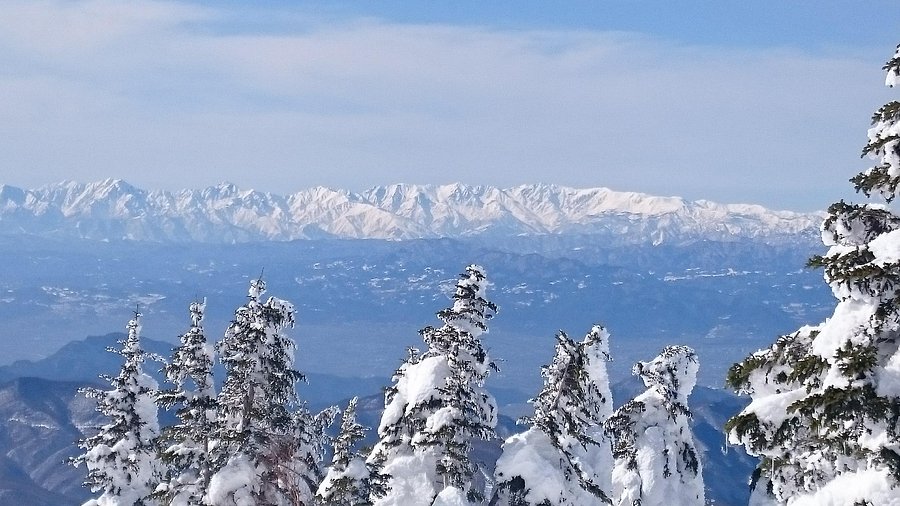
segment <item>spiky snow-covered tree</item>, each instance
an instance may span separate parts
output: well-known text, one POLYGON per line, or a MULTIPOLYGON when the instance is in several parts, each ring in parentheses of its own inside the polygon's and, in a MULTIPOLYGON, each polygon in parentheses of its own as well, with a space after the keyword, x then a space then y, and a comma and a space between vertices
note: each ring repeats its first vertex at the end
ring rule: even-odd
POLYGON ((611 492, 610 471, 612 467, 611 443, 604 433, 603 424, 613 411, 606 362, 610 360, 608 350, 608 333, 602 326, 594 326, 581 343, 576 342, 562 332, 558 333, 555 355, 551 364, 541 369, 545 387, 531 402, 536 412, 528 421, 532 426, 522 434, 513 435, 505 441, 495 472, 497 491, 490 504, 500 506, 544 506, 567 505, 588 506, 610 502, 611 492))
MULTIPOLYGON (((900 217, 882 204, 849 204, 842 201, 831 206, 822 227, 823 242, 830 248, 824 256, 812 258, 810 265, 824 268, 824 275, 838 301, 833 316, 818 326, 806 327, 778 339, 771 347, 753 354, 730 369, 728 383, 739 392, 752 395, 753 402, 726 425, 731 443, 740 444, 761 460, 752 481, 755 502, 789 504, 895 504, 900 478, 900 354, 898 350, 900 319, 900 217)), ((893 101, 880 108, 874 115, 863 154, 876 160, 876 165, 851 179, 857 190, 868 196, 878 196, 890 203, 900 192, 900 102, 893 101)), ((885 66, 888 86, 900 85, 900 48, 885 66)))
POLYGON ((321 504, 329 506, 363 506, 371 504, 369 485, 371 470, 367 465, 364 457, 356 452, 355 447, 364 439, 367 428, 356 421, 356 407, 359 399, 354 396, 343 413, 340 431, 333 443, 333 456, 331 465, 317 492, 317 499, 321 504))
POLYGON ((226 371, 223 387, 217 398, 218 412, 218 429, 214 436, 211 459, 215 470, 204 501, 216 505, 268 504, 288 504, 290 492, 287 484, 277 478, 276 468, 284 458, 294 458, 295 451, 285 452, 284 441, 293 438, 301 429, 296 426, 307 421, 294 415, 299 402, 295 388, 302 375, 293 368, 295 343, 284 331, 294 325, 294 309, 289 302, 272 297, 264 302, 260 299, 265 290, 265 283, 261 279, 251 281, 247 303, 236 310, 234 318, 217 348, 226 371))
POLYGON ((614 440, 613 451, 615 462, 612 476, 613 504, 617 506, 651 506, 665 504, 675 504, 687 506, 704 504, 704 489, 701 464, 689 423, 691 415, 688 405, 688 397, 695 386, 699 363, 693 350, 685 346, 668 346, 651 362, 639 362, 633 369, 634 374, 639 375, 647 387, 646 391, 617 409, 604 425, 614 440))
POLYGON ((216 402, 213 379, 214 348, 207 340, 203 328, 205 302, 192 302, 189 307, 191 322, 190 329, 180 337, 181 345, 175 348, 171 361, 164 369, 167 379, 174 387, 159 393, 158 403, 166 409, 175 408, 178 421, 163 430, 161 456, 167 467, 165 483, 156 491, 166 504, 177 505, 197 505, 205 493, 211 477, 212 469, 209 459, 210 439, 216 428, 216 402))
POLYGON ((386 390, 385 408, 378 431, 380 439, 369 458, 371 464, 382 467, 386 478, 383 496, 374 498, 374 504, 400 506, 481 502, 483 493, 473 478, 481 466, 471 459, 472 440, 493 438, 497 415, 496 402, 484 387, 484 382, 493 366, 479 337, 487 331, 487 320, 493 316, 496 306, 486 298, 487 279, 481 266, 470 265, 457 283, 452 306, 436 314, 443 323, 441 327, 426 327, 419 331, 428 347, 420 356, 414 349, 394 377, 394 384, 386 390))
POLYGON ((133 319, 128 322, 126 340, 120 341, 121 351, 110 347, 109 351, 123 355, 124 364, 116 377, 104 376, 112 388, 108 390, 90 388, 82 391, 89 397, 97 400, 97 410, 110 420, 96 434, 81 441, 80 446, 86 452, 74 459, 75 465, 85 464, 88 471, 86 484, 94 492, 101 492, 100 496, 84 504, 98 506, 129 506, 158 504, 150 496, 160 480, 161 471, 156 456, 156 439, 160 433, 155 399, 157 384, 155 380, 143 372, 143 364, 147 355, 140 346, 140 313, 135 312, 133 319))

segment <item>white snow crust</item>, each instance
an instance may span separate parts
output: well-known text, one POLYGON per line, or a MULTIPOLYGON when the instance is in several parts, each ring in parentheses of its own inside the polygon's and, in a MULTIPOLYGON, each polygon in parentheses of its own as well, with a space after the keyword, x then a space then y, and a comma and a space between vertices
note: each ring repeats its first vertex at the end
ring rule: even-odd
POLYGON ((225 466, 212 476, 207 493, 204 499, 205 503, 226 506, 256 506, 254 495, 260 491, 256 488, 259 482, 258 470, 246 455, 239 455, 229 459, 225 466))
POLYGON ((410 414, 414 408, 439 394, 437 386, 443 386, 450 372, 446 356, 435 356, 423 359, 417 363, 405 366, 405 373, 399 380, 397 384, 397 392, 390 403, 386 406, 379 427, 379 432, 389 425, 396 423, 402 416, 410 414))
MULTIPOLYGON (((598 499, 578 486, 577 479, 564 477, 558 470, 560 458, 559 451, 554 447, 547 434, 533 427, 522 433, 511 436, 504 442, 503 452, 496 465, 497 476, 506 477, 521 476, 529 486, 526 498, 530 504, 539 504, 545 500, 553 504, 563 504, 577 506, 589 506, 597 504, 598 499)), ((602 469, 594 469, 591 462, 582 461, 589 475, 603 476, 609 474, 609 467, 602 469)), ((569 441, 573 448, 581 444, 576 441, 569 441)), ((611 490, 608 486, 604 490, 611 490)))
POLYGON ((789 502, 789 506, 850 506, 866 499, 873 506, 900 506, 900 490, 893 488, 889 485, 892 481, 888 472, 884 470, 867 469, 859 471, 843 473, 835 478, 815 493, 801 496, 789 502))

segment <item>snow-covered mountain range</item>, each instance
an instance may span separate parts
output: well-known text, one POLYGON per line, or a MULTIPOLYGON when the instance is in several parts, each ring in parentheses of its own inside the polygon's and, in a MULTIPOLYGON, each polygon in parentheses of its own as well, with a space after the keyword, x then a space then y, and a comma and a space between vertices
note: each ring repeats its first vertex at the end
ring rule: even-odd
POLYGON ((91 183, 66 182, 29 190, 0 185, 0 234, 24 233, 52 237, 76 237, 99 240, 126 240, 223 243, 324 238, 363 238, 396 240, 445 237, 501 237, 571 233, 599 235, 623 243, 675 243, 697 240, 729 241, 744 238, 772 242, 817 236, 823 214, 771 210, 755 205, 719 204, 703 200, 693 201, 599 188, 581 189, 543 184, 523 185, 505 189, 488 186, 396 184, 376 187, 360 193, 318 186, 286 195, 240 189, 228 183, 197 190, 146 191, 121 180, 109 179, 91 183))

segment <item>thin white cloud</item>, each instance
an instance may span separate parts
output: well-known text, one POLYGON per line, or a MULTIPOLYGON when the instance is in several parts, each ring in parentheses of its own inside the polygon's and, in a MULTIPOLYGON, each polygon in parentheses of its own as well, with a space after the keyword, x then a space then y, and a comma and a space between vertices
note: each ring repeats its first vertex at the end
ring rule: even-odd
POLYGON ((153 2, 147 1, 119 2, 111 0, 54 1, 40 0, 30 1, 10 0, 3 3, 0 19, 0 40, 7 49, 18 50, 51 60, 58 60, 89 58, 99 52, 124 44, 130 44, 138 37, 155 37, 179 30, 187 23, 207 21, 213 19, 212 12, 192 6, 170 2, 153 2))
POLYGON ((826 205, 861 164, 856 158, 869 112, 888 96, 881 89, 877 54, 870 61, 849 55, 812 56, 798 52, 680 46, 638 34, 552 31, 504 31, 462 26, 392 24, 371 20, 308 24, 301 29, 262 34, 221 28, 235 13, 170 2, 93 2, 0 2, 0 117, 0 181, 29 186, 65 178, 87 180, 115 175, 149 187, 203 186, 227 179, 262 189, 285 191, 316 184, 359 188, 393 181, 428 182, 462 181, 501 185, 542 181, 731 200, 759 201, 780 207, 826 205), (796 193, 810 187, 824 195, 801 198, 796 193))

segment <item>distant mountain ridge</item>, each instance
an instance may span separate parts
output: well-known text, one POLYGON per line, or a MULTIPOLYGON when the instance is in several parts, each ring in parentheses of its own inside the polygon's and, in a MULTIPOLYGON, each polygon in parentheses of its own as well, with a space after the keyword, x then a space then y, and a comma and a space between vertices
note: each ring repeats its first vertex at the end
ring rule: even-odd
POLYGON ((397 184, 376 187, 360 193, 317 186, 286 195, 239 189, 229 182, 199 190, 161 191, 142 190, 116 178, 92 183, 65 182, 30 190, 0 185, 0 233, 110 240, 223 243, 329 238, 402 240, 447 237, 509 237, 526 235, 575 234, 597 235, 624 244, 689 242, 699 240, 729 241, 747 239, 772 243, 817 237, 823 214, 770 210, 758 205, 720 204, 704 200, 695 201, 599 188, 580 189, 546 184, 522 185, 504 189, 490 186, 397 184))

